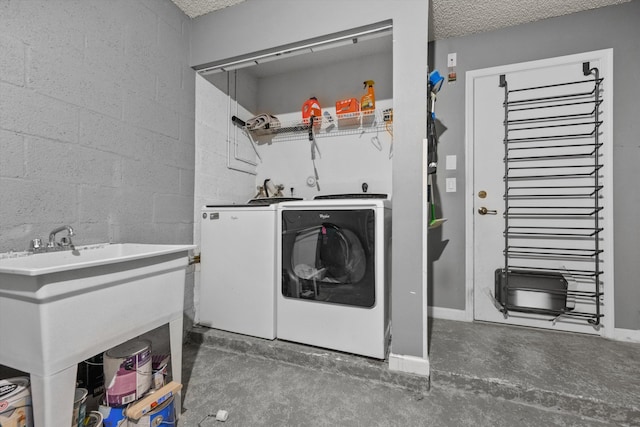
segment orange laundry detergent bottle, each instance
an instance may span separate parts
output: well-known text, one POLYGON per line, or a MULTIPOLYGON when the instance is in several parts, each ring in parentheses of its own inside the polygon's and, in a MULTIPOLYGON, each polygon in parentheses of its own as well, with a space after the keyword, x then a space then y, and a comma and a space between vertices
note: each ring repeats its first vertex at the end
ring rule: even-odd
POLYGON ((364 83, 364 88, 368 91, 361 99, 360 107, 361 111, 371 110, 375 110, 375 105, 374 80, 366 80, 364 83))
POLYGON ((302 113, 303 123, 308 124, 310 121, 310 117, 314 116, 314 126, 320 126, 321 122, 322 112, 319 102, 316 97, 310 97, 302 106, 302 113))

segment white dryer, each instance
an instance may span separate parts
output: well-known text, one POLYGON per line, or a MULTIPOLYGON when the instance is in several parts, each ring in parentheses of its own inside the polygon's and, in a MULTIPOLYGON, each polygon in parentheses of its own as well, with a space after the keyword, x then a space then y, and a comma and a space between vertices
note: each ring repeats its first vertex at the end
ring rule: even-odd
POLYGON ((357 195, 324 196, 310 201, 286 202, 278 205, 277 242, 277 338, 381 359, 386 358, 390 332, 389 310, 391 219, 391 204, 385 195, 373 195, 365 193, 357 195))

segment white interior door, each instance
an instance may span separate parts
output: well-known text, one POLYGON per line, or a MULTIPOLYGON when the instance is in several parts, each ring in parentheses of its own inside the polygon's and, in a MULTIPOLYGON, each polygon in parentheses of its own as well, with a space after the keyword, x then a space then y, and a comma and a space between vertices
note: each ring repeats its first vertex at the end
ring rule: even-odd
MULTIPOLYGON (((611 147, 613 143, 610 130, 611 114, 611 50, 607 50, 467 72, 467 184, 467 246, 467 310, 473 309, 473 319, 477 320, 608 335, 613 329, 613 310, 608 301, 613 301, 612 205, 611 200, 611 147), (598 215, 603 230, 598 240, 599 246, 603 249, 600 262, 602 273, 599 278, 600 288, 604 295, 600 300, 599 307, 604 316, 601 320, 601 327, 595 328, 583 319, 569 316, 555 317, 545 314, 509 310, 506 317, 496 299, 496 270, 505 268, 505 197, 507 184, 505 166, 505 126, 505 91, 499 84, 501 75, 505 76, 510 88, 530 88, 586 79, 581 65, 588 61, 591 67, 597 67, 604 78, 601 92, 604 100, 600 106, 600 119, 603 123, 598 130, 600 139, 603 143, 600 156, 603 166, 598 172, 603 189, 599 200, 603 208, 598 215)), ((539 259, 525 260, 529 265, 539 263, 541 267, 560 270, 579 268, 580 261, 568 257, 560 260, 539 259)), ((549 240, 541 239, 535 245, 545 247, 556 245, 556 237, 549 240)), ((549 200, 541 202, 551 206, 537 206, 536 209, 552 209, 560 201, 549 200)), ((594 309, 581 306, 589 303, 577 300, 576 311, 594 309)), ((536 164, 543 170, 549 164, 549 160, 541 160, 536 164)), ((560 227, 567 223, 560 220, 545 223, 560 227)), ((527 297, 542 298, 540 293, 527 293, 527 297)), ((543 148, 536 153, 553 152, 553 149, 543 148)), ((544 97, 546 88, 536 94, 544 97)), ((564 159, 565 162, 580 162, 580 160, 564 159)), ((580 113, 583 107, 577 106, 575 112, 580 113)), ((546 181, 539 181, 536 185, 544 186, 546 181)), ((579 279, 572 286, 580 286, 579 279)), ((523 205, 532 202, 524 200, 523 205)), ((547 132, 556 132, 555 128, 547 132)))

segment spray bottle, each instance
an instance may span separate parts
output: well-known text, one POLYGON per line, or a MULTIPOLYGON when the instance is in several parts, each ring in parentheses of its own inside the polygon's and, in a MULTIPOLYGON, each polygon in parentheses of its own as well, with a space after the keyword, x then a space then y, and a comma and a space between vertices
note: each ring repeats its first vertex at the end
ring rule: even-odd
POLYGON ((374 110, 375 108, 375 104, 374 81, 372 80, 366 80, 364 83, 364 88, 368 91, 361 99, 361 111, 374 110))

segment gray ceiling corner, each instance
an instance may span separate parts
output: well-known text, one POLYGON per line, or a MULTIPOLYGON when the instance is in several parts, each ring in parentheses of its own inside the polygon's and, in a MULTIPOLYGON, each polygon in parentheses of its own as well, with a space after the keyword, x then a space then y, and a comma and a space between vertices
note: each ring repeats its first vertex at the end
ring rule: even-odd
MULTIPOLYGON (((431 0, 430 5, 429 28, 429 40, 438 40, 484 32, 587 10, 629 2, 630 0, 482 0, 431 0)), ((172 0, 188 17, 193 18, 238 4, 246 0, 172 0)))

